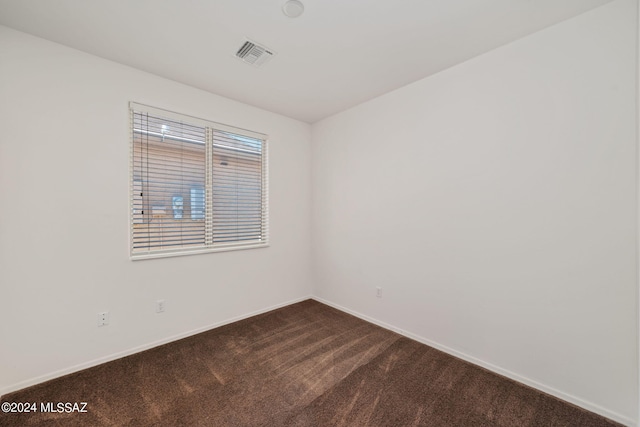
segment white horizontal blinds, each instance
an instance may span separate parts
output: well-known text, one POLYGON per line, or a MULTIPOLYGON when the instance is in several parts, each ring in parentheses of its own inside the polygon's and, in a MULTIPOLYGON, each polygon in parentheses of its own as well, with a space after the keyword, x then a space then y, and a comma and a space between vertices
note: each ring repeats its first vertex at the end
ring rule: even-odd
POLYGON ((268 240, 267 144, 265 135, 147 106, 131 103, 132 150, 131 155, 131 252, 133 259, 161 256, 169 256, 194 252, 265 246, 268 240))
POLYGON ((266 243, 266 183, 265 140, 226 131, 213 129, 212 134, 212 241, 213 245, 266 243))
POLYGON ((137 253, 203 247, 205 243, 205 223, 206 151, 206 128, 164 117, 143 112, 133 111, 132 118, 132 254, 137 253))

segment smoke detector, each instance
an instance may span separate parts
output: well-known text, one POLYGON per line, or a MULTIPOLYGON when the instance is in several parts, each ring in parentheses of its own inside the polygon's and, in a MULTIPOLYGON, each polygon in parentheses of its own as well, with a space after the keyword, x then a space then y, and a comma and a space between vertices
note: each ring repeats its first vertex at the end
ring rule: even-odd
POLYGON ((298 0, 288 0, 283 6, 282 10, 285 15, 291 18, 296 18, 300 16, 304 11, 304 6, 302 2, 298 0))
POLYGON ((259 66, 263 64, 273 57, 275 53, 271 50, 263 46, 249 40, 246 40, 242 45, 236 52, 235 56, 243 61, 255 66, 259 66))

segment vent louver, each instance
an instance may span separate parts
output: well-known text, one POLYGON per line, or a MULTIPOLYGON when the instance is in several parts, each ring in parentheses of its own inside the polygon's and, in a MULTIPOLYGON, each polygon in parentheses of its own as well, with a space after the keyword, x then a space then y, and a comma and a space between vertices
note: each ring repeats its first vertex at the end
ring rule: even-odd
POLYGON ((274 54, 272 51, 263 46, 257 44, 253 42, 247 40, 238 50, 235 56, 246 62, 255 66, 259 66, 263 64, 271 58, 274 54))

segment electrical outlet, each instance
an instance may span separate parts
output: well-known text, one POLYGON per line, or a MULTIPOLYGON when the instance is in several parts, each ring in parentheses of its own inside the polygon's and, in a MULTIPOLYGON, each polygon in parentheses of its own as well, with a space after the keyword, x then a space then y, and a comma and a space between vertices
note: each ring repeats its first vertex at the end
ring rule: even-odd
POLYGON ((99 327, 108 325, 109 323, 109 312, 101 312, 99 313, 98 314, 98 325, 99 327))
POLYGON ((162 299, 156 301, 156 313, 163 313, 165 310, 165 301, 162 299))
POLYGON ((376 297, 381 298, 382 298, 382 288, 380 287, 376 287, 376 297))

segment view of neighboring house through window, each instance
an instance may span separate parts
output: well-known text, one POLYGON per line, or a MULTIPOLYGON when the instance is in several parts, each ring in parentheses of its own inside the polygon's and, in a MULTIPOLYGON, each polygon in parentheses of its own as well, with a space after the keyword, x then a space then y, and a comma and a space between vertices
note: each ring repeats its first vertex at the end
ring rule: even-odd
POLYGON ((205 189, 202 187, 193 187, 190 191, 190 200, 191 220, 205 220, 205 189))
POLYGON ((131 253, 133 258, 155 255, 163 256, 180 253, 265 246, 267 241, 266 138, 261 135, 173 113, 132 104, 131 193, 131 253))

